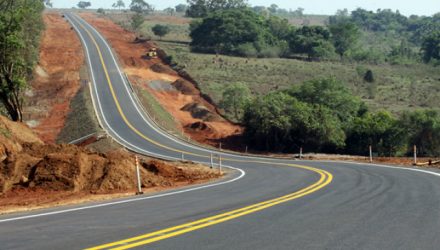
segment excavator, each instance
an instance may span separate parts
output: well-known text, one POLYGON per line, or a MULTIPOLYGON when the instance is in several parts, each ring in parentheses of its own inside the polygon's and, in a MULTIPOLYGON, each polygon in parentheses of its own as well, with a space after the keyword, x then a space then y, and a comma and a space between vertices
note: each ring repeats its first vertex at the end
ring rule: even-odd
POLYGON ((146 54, 147 58, 150 59, 154 59, 158 58, 157 53, 157 49, 155 48, 150 48, 148 52, 146 54))

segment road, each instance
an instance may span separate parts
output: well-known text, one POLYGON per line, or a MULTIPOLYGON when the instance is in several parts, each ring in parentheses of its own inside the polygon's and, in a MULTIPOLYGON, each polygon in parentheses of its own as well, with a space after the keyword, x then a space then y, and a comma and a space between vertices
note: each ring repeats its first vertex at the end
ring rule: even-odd
MULTIPOLYGON (((42 210, 33 212, 0 216, 0 249, 78 249, 97 247, 94 249, 126 249, 130 248, 149 249, 438 249, 440 244, 440 174, 422 170, 412 170, 373 165, 336 162, 317 162, 241 156, 223 152, 213 152, 222 156, 224 165, 232 167, 227 178, 209 184, 156 194, 105 202, 42 210)), ((166 159, 180 159, 183 152, 186 159, 209 164, 211 151, 175 139, 158 129, 142 111, 118 66, 115 57, 107 43, 96 30, 74 14, 66 14, 66 18, 71 22, 81 38, 86 52, 92 78, 91 88, 96 110, 103 128, 117 141, 133 151, 166 159)))

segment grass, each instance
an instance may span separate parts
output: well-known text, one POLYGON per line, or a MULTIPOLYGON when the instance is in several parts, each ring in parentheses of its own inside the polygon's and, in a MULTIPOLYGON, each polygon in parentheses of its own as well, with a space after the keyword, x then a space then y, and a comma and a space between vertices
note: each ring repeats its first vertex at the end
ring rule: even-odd
POLYGON ((178 136, 182 133, 177 128, 178 126, 176 121, 171 114, 164 109, 164 108, 156 99, 151 93, 144 89, 138 86, 134 85, 134 88, 142 104, 146 111, 160 127, 166 130, 170 133, 178 136))
MULTIPOLYGON (((157 16, 149 16, 143 26, 142 32, 147 34, 152 26, 158 23, 172 25, 173 33, 165 37, 163 41, 157 41, 160 47, 191 75, 199 84, 202 91, 212 97, 217 104, 222 99, 222 92, 228 84, 236 82, 246 83, 255 95, 264 94, 272 90, 285 89, 309 80, 328 77, 334 77, 342 81, 356 95, 362 98, 372 110, 385 109, 397 114, 405 110, 412 110, 424 108, 440 109, 440 105, 438 101, 440 97, 440 69, 429 65, 421 64, 414 64, 409 66, 384 64, 380 65, 355 63, 351 62, 308 62, 290 59, 250 59, 226 56, 220 56, 222 63, 215 55, 207 54, 199 54, 190 52, 188 45, 181 42, 188 42, 188 21, 179 16, 177 22, 175 17, 157 16), (362 79, 367 69, 372 70, 375 78, 375 84, 367 83, 362 79)), ((383 49, 387 50, 391 44, 386 43, 383 49)), ((370 39, 382 40, 387 38, 380 37, 370 39)), ((324 20, 322 16, 319 22, 324 20)), ((394 42, 395 38, 389 38, 394 42)))
MULTIPOLYGON (((74 140, 90 134, 100 132, 101 130, 98 120, 97 120, 92 101, 89 88, 87 85, 83 85, 71 102, 70 107, 71 113, 70 111, 66 119, 65 125, 60 133, 56 139, 57 143, 68 143, 74 140)), ((83 66, 80 72, 82 82, 87 82, 86 78, 86 70, 84 66, 83 66)))

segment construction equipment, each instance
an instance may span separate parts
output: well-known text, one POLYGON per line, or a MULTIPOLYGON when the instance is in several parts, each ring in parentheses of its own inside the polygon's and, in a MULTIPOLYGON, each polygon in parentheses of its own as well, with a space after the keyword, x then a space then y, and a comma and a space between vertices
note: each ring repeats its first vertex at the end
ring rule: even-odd
POLYGON ((156 59, 158 57, 157 54, 157 49, 155 48, 150 48, 146 55, 147 55, 147 58, 150 59, 156 59))

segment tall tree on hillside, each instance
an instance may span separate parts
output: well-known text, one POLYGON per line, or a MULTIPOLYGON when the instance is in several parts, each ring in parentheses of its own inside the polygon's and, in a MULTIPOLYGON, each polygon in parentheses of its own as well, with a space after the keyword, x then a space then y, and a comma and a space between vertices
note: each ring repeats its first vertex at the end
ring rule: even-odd
POLYGON ((131 20, 131 24, 132 28, 134 31, 138 31, 140 27, 141 27, 144 22, 144 16, 143 18, 142 14, 136 13, 136 14, 132 16, 131 20))
POLYGON ((210 13, 217 10, 221 10, 239 8, 243 8, 247 6, 247 0, 187 0, 187 1, 189 5, 186 15, 190 17, 205 17, 210 13))
POLYGON ((185 13, 187 11, 188 7, 186 4, 180 4, 175 6, 176 12, 181 13, 185 13))
POLYGON ((120 12, 121 8, 125 8, 125 4, 123 0, 118 0, 117 2, 113 3, 112 7, 114 8, 118 8, 120 12))
POLYGON ((355 46, 360 36, 360 31, 356 24, 352 22, 347 18, 340 18, 339 20, 335 21, 329 25, 329 29, 331 33, 333 43, 335 47, 336 51, 340 56, 342 58, 346 52, 351 48, 355 46))
POLYGON ((423 57, 424 61, 428 63, 434 59, 435 60, 440 60, 440 31, 436 31, 430 35, 425 38, 422 44, 422 48, 421 49, 423 53, 423 57))
POLYGON ((78 2, 77 6, 82 9, 85 9, 91 6, 91 2, 83 1, 79 1, 81 2, 78 2))
POLYGON ((150 13, 153 9, 152 6, 143 0, 132 0, 131 4, 130 5, 130 10, 139 14, 146 14, 150 13))
POLYGON ((0 100, 5 110, 12 120, 17 121, 22 121, 22 108, 23 102, 22 93, 26 86, 26 80, 30 78, 34 66, 38 58, 38 44, 40 40, 39 36, 44 26, 42 20, 42 12, 44 9, 44 3, 40 0, 2 0, 0 3, 0 100))

